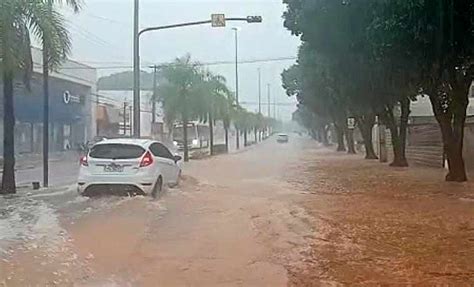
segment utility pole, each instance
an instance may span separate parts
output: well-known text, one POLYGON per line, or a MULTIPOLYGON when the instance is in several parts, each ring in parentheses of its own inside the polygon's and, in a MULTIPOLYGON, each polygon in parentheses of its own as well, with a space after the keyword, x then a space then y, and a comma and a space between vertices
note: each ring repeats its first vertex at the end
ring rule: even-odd
POLYGON ((132 136, 133 116, 133 108, 130 104, 129 109, 129 125, 130 137, 132 136))
MULTIPOLYGON (((238 29, 235 27, 231 29, 235 30, 234 31, 235 37, 235 82, 236 88, 235 86, 236 94, 236 101, 237 107, 239 104, 239 91, 238 72, 238 29)), ((240 130, 236 129, 236 148, 238 149, 240 148, 239 131, 240 130)))
POLYGON ((261 68, 258 68, 258 113, 260 114, 262 113, 261 108, 261 68))
MULTIPOLYGON (((43 109, 43 187, 49 187, 49 54, 48 47, 44 44, 43 45, 43 90, 44 94, 43 109)), ((52 12, 52 0, 48 0, 48 11, 50 15, 52 12)), ((43 39, 43 43, 44 43, 47 43, 46 39, 43 39)))
POLYGON ((270 119, 271 117, 271 97, 270 84, 267 84, 267 98, 268 96, 267 103, 267 107, 268 109, 267 114, 270 119))
POLYGON ((139 43, 139 0, 134 0, 134 16, 133 43, 134 59, 133 57, 134 77, 133 104, 133 135, 136 139, 140 137, 140 109, 141 105, 140 96, 140 71, 139 64, 140 66, 139 43))
POLYGON ((124 136, 126 136, 127 130, 127 103, 128 102, 124 101, 123 108, 123 128, 124 136))
POLYGON ((152 105, 152 122, 153 124, 156 123, 156 103, 157 95, 156 91, 157 87, 157 72, 158 66, 156 65, 154 65, 152 66, 153 70, 153 86, 152 105))
POLYGON ((98 129, 100 129, 97 118, 99 107, 99 94, 96 94, 96 118, 95 116, 96 120, 96 136, 99 136, 100 130, 98 129))

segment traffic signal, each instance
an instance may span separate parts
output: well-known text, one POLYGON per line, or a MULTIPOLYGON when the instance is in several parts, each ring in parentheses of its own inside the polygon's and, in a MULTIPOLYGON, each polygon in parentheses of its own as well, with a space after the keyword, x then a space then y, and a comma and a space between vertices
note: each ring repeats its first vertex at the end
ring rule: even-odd
POLYGON ((247 22, 250 23, 261 23, 262 21, 262 17, 260 16, 248 16, 247 18, 247 22))

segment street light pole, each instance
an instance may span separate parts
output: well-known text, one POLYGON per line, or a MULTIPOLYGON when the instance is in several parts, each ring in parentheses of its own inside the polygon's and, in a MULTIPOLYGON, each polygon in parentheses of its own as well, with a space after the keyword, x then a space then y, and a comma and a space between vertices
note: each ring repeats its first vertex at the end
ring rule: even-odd
POLYGON ((213 15, 211 20, 206 20, 193 22, 189 22, 162 26, 150 27, 139 30, 139 0, 134 0, 134 42, 133 40, 134 60, 133 62, 134 76, 133 103, 134 111, 133 117, 134 137, 140 137, 140 51, 139 44, 141 35, 147 32, 189 26, 193 26, 207 24, 213 24, 214 27, 224 27, 226 21, 243 21, 249 23, 262 23, 262 16, 235 17, 231 18, 225 18, 223 14, 218 15, 216 14, 213 15), (213 17, 214 16, 223 16, 221 17, 213 17))
MULTIPOLYGON (((238 107, 239 103, 239 91, 238 72, 238 28, 234 27, 235 28, 231 28, 234 30, 235 38, 235 83, 236 99, 236 103, 238 107)), ((239 149, 240 147, 239 131, 236 127, 236 148, 239 149)))
POLYGON ((156 123, 156 109, 157 91, 156 93, 157 85, 157 71, 158 67, 159 66, 155 65, 153 67, 152 65, 153 71, 153 85, 152 104, 152 122, 153 124, 156 123))
POLYGON ((258 113, 261 114, 261 70, 262 69, 258 68, 258 113))
POLYGON ((133 135, 136 139, 140 137, 140 108, 141 104, 140 95, 140 66, 139 43, 139 0, 134 0, 134 31, 133 29, 134 36, 133 49, 134 55, 133 59, 134 77, 133 100, 133 135))

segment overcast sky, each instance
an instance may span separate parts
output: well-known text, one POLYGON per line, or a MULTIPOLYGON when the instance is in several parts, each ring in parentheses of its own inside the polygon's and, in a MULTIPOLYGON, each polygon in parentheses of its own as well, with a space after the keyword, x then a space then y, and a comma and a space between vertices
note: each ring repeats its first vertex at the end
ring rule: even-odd
MULTIPOLYGON (((140 28, 154 26, 209 19, 212 13, 223 13, 228 17, 240 17, 250 15, 262 15, 264 20, 261 24, 234 23, 228 22, 226 28, 213 28, 209 26, 189 27, 149 33, 144 35, 141 42, 142 69, 151 64, 168 62, 189 52, 194 60, 204 63, 234 60, 234 33, 231 27, 239 27, 239 60, 271 59, 296 56, 299 40, 290 34, 283 26, 282 14, 285 8, 280 0, 176 0, 172 1, 158 0, 140 0, 140 28)), ((104 68, 99 70, 100 76, 124 70, 113 68, 119 66, 130 66, 132 62, 132 50, 133 0, 85 0, 85 6, 78 16, 65 10, 73 40, 73 53, 72 58, 90 65, 104 68)), ((258 67, 262 72, 262 102, 267 103, 267 83, 271 84, 271 95, 276 97, 276 101, 282 103, 294 103, 295 99, 288 98, 281 87, 280 73, 285 68, 293 64, 295 60, 287 60, 262 63, 243 64, 239 65, 240 82, 239 89, 241 102, 258 102, 258 67)), ((235 89, 234 65, 211 65, 209 69, 226 77, 231 88, 235 89)), ((288 119, 295 109, 295 105, 279 107, 280 117, 288 119)), ((258 107, 254 105, 245 105, 248 110, 256 111, 258 107)), ((265 105, 262 110, 266 115, 267 109, 265 105)))

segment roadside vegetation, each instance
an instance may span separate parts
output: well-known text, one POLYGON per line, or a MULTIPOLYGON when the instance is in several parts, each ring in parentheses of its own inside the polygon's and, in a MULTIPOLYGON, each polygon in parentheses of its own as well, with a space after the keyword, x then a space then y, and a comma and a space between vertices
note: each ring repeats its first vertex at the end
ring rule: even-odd
POLYGON ((296 118, 312 132, 313 136, 327 143, 327 127, 333 124, 338 140, 337 151, 345 151, 347 142, 349 152, 354 153, 352 132, 347 125, 347 118, 354 117, 363 137, 367 159, 377 159, 372 146, 372 130, 377 118, 390 129, 394 156, 391 166, 406 166, 405 145, 411 102, 418 96, 429 97, 433 112, 441 130, 444 150, 450 168, 445 180, 462 182, 467 180, 462 150, 469 90, 473 79, 474 25, 474 6, 471 1, 437 0, 372 0, 368 1, 346 0, 341 1, 323 0, 283 0, 288 7, 284 15, 284 26, 302 40, 296 64, 282 73, 283 85, 289 96, 296 96, 299 102, 296 118))
POLYGON ((3 166, 2 184, 0 194, 16 193, 15 176, 15 154, 14 131, 15 123, 14 100, 15 83, 21 78, 25 87, 29 90, 33 67, 31 48, 31 43, 33 38, 43 44, 44 52, 43 68, 44 74, 44 83, 48 83, 48 72, 59 66, 66 58, 70 52, 71 44, 69 33, 66 27, 66 20, 59 11, 61 4, 67 5, 77 13, 81 5, 81 0, 69 0, 65 1, 57 0, 9 0, 0 2, 0 73, 2 77, 4 98, 3 103, 3 129, 4 133, 3 166))
MULTIPOLYGON (((265 117, 261 114, 252 113, 237 104, 233 93, 227 86, 225 77, 212 73, 204 68, 197 62, 192 62, 190 54, 177 59, 171 64, 162 67, 160 72, 163 79, 157 90, 158 100, 162 105, 166 122, 170 127, 176 122, 183 123, 183 141, 188 143, 188 138, 186 126, 191 121, 198 120, 209 124, 210 138, 210 154, 214 155, 214 125, 216 121, 222 121, 225 129, 225 140, 226 150, 229 150, 229 130, 232 124, 242 135, 245 147, 250 143, 249 136, 256 142, 262 139, 264 135, 275 124, 274 120, 265 117)), ((189 153, 187 145, 184 145, 184 160, 189 161, 189 153)))

